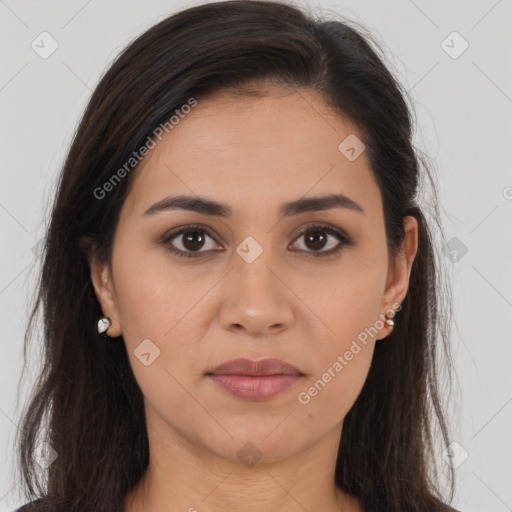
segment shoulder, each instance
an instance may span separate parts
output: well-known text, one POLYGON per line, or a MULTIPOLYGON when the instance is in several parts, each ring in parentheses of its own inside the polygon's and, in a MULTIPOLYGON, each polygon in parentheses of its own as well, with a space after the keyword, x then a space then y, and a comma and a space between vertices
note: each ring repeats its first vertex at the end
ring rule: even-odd
POLYGON ((35 500, 30 502, 22 506, 14 511, 12 512, 43 512, 48 509, 44 509, 43 500, 41 499, 37 499, 35 500))

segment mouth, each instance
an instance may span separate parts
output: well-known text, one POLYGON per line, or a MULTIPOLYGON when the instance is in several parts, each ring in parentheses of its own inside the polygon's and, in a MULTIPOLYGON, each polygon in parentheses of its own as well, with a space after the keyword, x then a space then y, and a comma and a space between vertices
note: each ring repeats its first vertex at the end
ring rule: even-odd
POLYGON ((206 375, 210 380, 232 395, 245 400, 258 401, 268 399, 290 388, 306 376, 292 365, 277 359, 266 359, 257 361, 241 358, 226 362, 218 366, 206 375))

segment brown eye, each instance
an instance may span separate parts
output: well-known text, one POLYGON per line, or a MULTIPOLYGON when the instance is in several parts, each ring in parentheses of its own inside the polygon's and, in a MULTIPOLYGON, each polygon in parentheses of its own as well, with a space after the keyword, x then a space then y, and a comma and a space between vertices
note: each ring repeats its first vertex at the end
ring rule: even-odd
POLYGON ((314 256, 326 256, 335 254, 345 245, 350 245, 350 241, 347 236, 327 225, 317 225, 315 226, 310 226, 302 230, 298 240, 305 240, 302 244, 295 242, 293 247, 310 254, 314 256))
POLYGON ((205 237, 203 233, 199 231, 189 231, 182 234, 182 245, 187 249, 185 250, 195 251, 199 250, 203 246, 205 241, 205 237))
POLYGON ((186 226, 165 236, 161 243, 166 246, 169 251, 178 256, 189 257, 193 257, 200 256, 204 253, 215 250, 218 245, 213 238, 204 227, 198 226, 186 226), (209 238, 212 242, 208 243, 209 238))
MULTIPOLYGON (((217 243, 207 228, 199 225, 188 225, 175 230, 164 236, 161 242, 170 252, 179 257, 199 257, 210 252, 223 250, 221 246, 217 243)), ((296 240, 304 240, 302 243, 294 242, 291 247, 312 256, 324 256, 326 257, 334 255, 345 245, 351 245, 352 243, 349 237, 340 231, 328 225, 315 225, 304 228, 296 240)))
POLYGON ((304 235, 305 245, 309 248, 316 251, 324 248, 328 239, 328 235, 318 229, 317 231, 311 231, 304 235))

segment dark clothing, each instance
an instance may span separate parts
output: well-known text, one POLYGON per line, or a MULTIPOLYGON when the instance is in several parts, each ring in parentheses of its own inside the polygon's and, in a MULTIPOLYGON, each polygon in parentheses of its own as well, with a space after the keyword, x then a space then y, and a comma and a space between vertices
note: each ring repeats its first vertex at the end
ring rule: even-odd
POLYGON ((42 501, 41 499, 37 499, 37 500, 30 502, 15 510, 14 512, 44 512, 44 508, 41 508, 42 501))
MULTIPOLYGON (((37 499, 39 500, 36 500, 26 504, 19 508, 12 512, 44 512, 48 509, 41 508, 42 503, 42 499, 37 499)), ((459 511, 453 508, 449 507, 451 511, 455 512, 459 512, 459 511)))

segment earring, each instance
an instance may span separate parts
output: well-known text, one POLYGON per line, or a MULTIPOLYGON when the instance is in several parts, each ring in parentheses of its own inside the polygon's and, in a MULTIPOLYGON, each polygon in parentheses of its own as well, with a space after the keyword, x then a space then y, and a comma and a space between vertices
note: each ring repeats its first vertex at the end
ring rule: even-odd
POLYGON ((111 319, 108 317, 103 317, 98 320, 97 328, 99 332, 97 333, 104 334, 105 337, 109 337, 108 333, 108 329, 111 325, 111 319))
MULTIPOLYGON (((396 311, 394 311, 392 316, 386 314, 385 317, 385 321, 388 326, 392 329, 393 329, 394 325, 394 320, 391 319, 396 315, 396 311)), ((401 304, 399 304, 397 310, 401 309, 401 304)))

